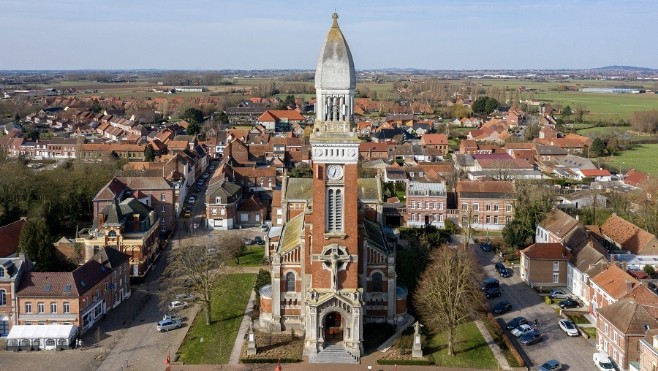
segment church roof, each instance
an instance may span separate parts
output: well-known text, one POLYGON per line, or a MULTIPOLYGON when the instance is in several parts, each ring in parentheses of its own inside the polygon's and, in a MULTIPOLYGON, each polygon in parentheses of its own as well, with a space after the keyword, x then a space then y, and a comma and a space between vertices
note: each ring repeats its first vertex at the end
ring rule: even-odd
POLYGON ((365 202, 370 201, 377 202, 382 200, 382 196, 380 192, 380 188, 378 184, 378 178, 359 178, 358 181, 358 199, 365 202))
POLYGON ((328 33, 322 48, 317 65, 315 79, 315 89, 337 89, 341 90, 348 89, 355 89, 356 83, 355 69, 351 53, 348 45, 338 25, 338 16, 335 12, 333 15, 333 23, 328 33))
POLYGON ((288 221, 285 225, 282 233, 280 246, 279 251, 280 254, 283 254, 295 248, 301 242, 303 238, 304 218, 304 213, 301 213, 296 216, 288 221))
POLYGON ((284 195, 284 199, 291 201, 297 201, 301 200, 306 201, 311 200, 313 192, 313 184, 312 186, 313 179, 309 178, 288 178, 286 190, 286 194, 284 195))
POLYGON ((379 224, 364 217, 365 236, 369 246, 373 247, 380 250, 386 254, 388 254, 388 249, 387 245, 385 241, 384 233, 379 224))

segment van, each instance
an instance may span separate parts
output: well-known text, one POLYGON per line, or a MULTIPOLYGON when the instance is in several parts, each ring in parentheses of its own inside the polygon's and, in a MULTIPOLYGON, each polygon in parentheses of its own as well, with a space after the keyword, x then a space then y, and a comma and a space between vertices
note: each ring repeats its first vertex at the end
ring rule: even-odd
POLYGON ((494 278, 488 278, 484 280, 480 286, 480 290, 482 291, 486 291, 493 288, 498 288, 500 285, 498 280, 494 278))

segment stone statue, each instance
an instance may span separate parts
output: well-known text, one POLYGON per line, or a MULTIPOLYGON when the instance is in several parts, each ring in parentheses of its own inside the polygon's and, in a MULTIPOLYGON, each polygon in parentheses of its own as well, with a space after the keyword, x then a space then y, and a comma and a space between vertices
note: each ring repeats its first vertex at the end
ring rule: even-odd
POLYGON ((422 325, 417 321, 414 325, 414 340, 412 348, 412 357, 415 358, 421 358, 423 357, 423 353, 421 345, 420 328, 424 326, 422 325))
POLYGON ((336 291, 338 286, 338 258, 337 254, 332 254, 331 259, 332 282, 332 288, 335 292, 336 291))

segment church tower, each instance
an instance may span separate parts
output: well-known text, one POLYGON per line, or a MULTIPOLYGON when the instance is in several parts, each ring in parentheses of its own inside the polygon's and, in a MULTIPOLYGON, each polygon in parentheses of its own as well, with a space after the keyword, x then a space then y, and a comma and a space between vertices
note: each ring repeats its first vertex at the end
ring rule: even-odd
POLYGON ((350 49, 338 25, 338 14, 333 14, 333 23, 322 47, 315 74, 316 100, 316 116, 310 138, 313 179, 284 177, 281 192, 281 205, 277 212, 281 217, 283 225, 271 253, 272 283, 260 289, 260 326, 271 330, 302 331, 306 340, 304 348, 311 362, 322 362, 321 357, 335 355, 336 349, 348 353, 348 358, 357 362, 363 353, 363 327, 365 322, 399 324, 406 318, 407 290, 398 286, 395 270, 395 241, 385 234, 381 225, 383 206, 383 193, 380 178, 358 178, 358 152, 360 140, 357 136, 353 119, 356 76, 350 49))

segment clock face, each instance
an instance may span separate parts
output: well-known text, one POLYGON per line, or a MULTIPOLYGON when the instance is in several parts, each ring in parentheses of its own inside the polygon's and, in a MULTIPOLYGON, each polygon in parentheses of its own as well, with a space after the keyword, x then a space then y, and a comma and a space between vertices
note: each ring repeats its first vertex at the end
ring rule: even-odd
POLYGON ((327 173, 328 174, 328 178, 332 180, 338 180, 342 178, 343 174, 343 170, 342 166, 338 165, 329 165, 327 173))

